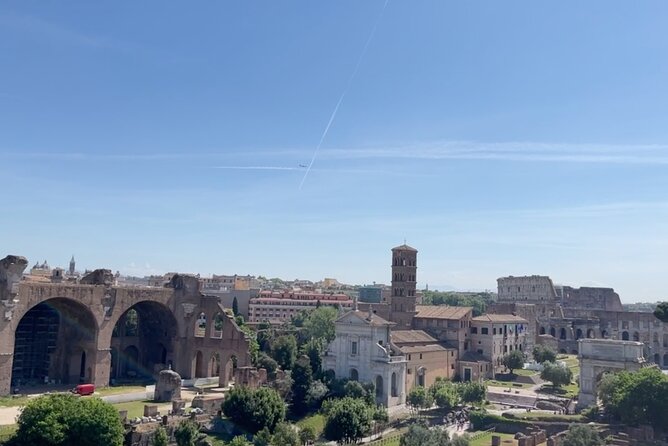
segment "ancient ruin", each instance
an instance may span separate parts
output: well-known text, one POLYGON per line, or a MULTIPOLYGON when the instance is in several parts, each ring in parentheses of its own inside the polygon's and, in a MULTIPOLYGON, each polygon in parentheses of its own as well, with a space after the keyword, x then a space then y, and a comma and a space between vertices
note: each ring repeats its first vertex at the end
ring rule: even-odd
POLYGON ((612 372, 624 370, 636 371, 647 365, 643 356, 643 344, 639 342, 628 341, 593 339, 583 339, 579 341, 580 389, 578 400, 578 406, 583 408, 596 404, 597 398, 597 383, 605 372, 612 372))
POLYGON ((0 308, 2 312, 0 323, 0 395, 8 395, 13 388, 34 385, 71 385, 88 381, 102 388, 113 382, 135 382, 155 379, 160 371, 169 366, 185 379, 218 377, 220 386, 225 386, 232 375, 233 356, 239 366, 250 366, 248 341, 232 317, 222 306, 217 297, 201 294, 198 278, 178 274, 162 287, 121 287, 114 285, 114 278, 109 270, 96 270, 77 281, 39 281, 21 280, 28 261, 21 256, 8 256, 0 261, 0 308))

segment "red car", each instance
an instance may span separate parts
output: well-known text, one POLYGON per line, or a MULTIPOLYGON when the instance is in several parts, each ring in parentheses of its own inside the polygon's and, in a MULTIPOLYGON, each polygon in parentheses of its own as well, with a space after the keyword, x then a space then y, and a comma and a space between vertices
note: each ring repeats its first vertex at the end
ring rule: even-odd
POLYGON ((95 385, 93 384, 79 384, 81 385, 77 385, 73 390, 72 388, 72 393, 78 394, 82 396, 89 395, 93 394, 95 390, 95 385))

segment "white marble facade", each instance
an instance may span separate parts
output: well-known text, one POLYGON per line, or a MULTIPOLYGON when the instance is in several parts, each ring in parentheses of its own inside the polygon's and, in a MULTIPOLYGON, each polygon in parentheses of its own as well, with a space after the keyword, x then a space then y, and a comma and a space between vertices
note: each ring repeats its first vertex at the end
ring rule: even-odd
POLYGON ((399 349, 391 345, 390 328, 394 324, 383 319, 374 314, 353 310, 343 315, 335 322, 336 332, 336 338, 328 347, 324 357, 323 370, 333 370, 338 379, 346 378, 364 382, 372 382, 376 387, 376 403, 389 407, 404 404, 406 399, 405 385, 407 364, 406 357, 400 353, 399 349))

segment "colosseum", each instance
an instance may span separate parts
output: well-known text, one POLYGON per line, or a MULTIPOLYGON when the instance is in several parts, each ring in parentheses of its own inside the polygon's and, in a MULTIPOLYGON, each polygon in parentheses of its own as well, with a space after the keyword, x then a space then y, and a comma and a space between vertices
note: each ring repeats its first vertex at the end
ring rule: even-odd
POLYGON ((653 313, 624 311, 619 295, 611 288, 585 287, 577 288, 555 285, 548 276, 503 277, 498 279, 498 300, 488 311, 499 313, 515 313, 529 320, 536 334, 535 341, 555 344, 560 352, 578 354, 578 340, 584 338, 630 340, 644 343, 644 356, 661 367, 668 368, 668 325, 655 317, 653 313))

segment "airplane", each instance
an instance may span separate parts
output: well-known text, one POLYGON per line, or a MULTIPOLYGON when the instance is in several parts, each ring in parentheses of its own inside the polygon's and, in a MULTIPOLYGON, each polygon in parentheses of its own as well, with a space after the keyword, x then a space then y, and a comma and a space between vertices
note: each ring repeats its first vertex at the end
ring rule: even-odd
POLYGON ((299 163, 299 167, 302 168, 306 168, 307 166, 308 165, 300 164, 299 163))

